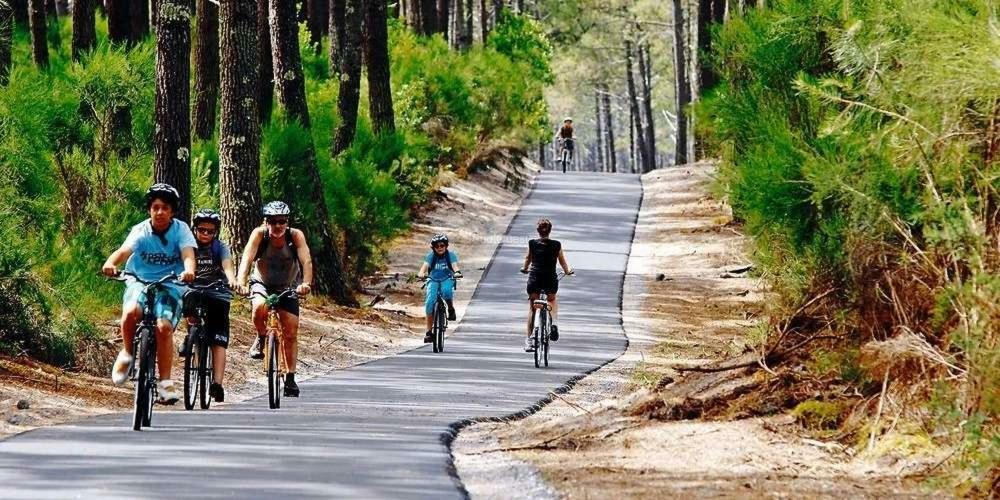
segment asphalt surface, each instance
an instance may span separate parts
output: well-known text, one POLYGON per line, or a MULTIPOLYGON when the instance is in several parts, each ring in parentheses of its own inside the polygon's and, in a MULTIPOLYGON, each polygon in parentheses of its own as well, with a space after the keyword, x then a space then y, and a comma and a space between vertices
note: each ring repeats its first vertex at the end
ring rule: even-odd
POLYGON ((642 190, 637 175, 546 173, 539 177, 535 189, 523 205, 480 284, 459 327, 446 340, 444 353, 433 354, 430 346, 301 382, 302 398, 283 398, 281 410, 268 410, 266 396, 205 411, 153 413, 152 427, 141 432, 131 431, 131 414, 117 414, 31 431, 0 442, 0 498, 436 498, 461 498, 466 492, 452 474, 448 437, 456 424, 473 419, 502 417, 522 412, 548 398, 551 391, 617 357, 626 347, 620 312, 622 284, 642 190), (560 283, 560 340, 552 344, 549 368, 535 369, 531 353, 522 352, 526 318, 525 277, 518 273, 536 220, 544 215, 554 222, 553 238, 562 241, 569 263, 578 273, 560 283))

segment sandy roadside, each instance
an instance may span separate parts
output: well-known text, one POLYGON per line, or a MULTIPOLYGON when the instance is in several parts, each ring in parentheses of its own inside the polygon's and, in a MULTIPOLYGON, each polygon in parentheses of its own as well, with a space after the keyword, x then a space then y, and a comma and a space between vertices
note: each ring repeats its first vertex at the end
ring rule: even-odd
POLYGON ((878 457, 853 456, 839 445, 802 438, 790 417, 728 421, 660 421, 626 412, 634 402, 647 397, 655 385, 683 377, 669 366, 681 364, 699 364, 743 351, 745 337, 760 312, 761 284, 741 273, 729 272, 745 267, 745 238, 727 225, 729 209, 706 194, 714 168, 708 164, 655 171, 643 177, 644 197, 626 277, 623 300, 623 323, 631 344, 623 356, 588 377, 539 412, 521 421, 472 425, 461 432, 452 447, 458 474, 473 498, 546 498, 789 497, 918 497, 927 495, 914 480, 899 479, 914 464, 878 457))
MULTIPOLYGON (((317 299, 310 299, 303 305, 298 380, 306 380, 329 371, 388 356, 421 346, 423 333, 422 293, 419 283, 409 282, 408 275, 418 270, 432 233, 449 233, 453 248, 459 252, 465 278, 459 286, 456 304, 460 318, 482 274, 482 270, 491 258, 538 170, 533 163, 510 163, 474 173, 466 179, 448 178, 437 199, 417 217, 409 233, 395 240, 387 252, 387 273, 365 280, 366 292, 358 297, 363 304, 377 303, 370 307, 353 310, 327 304, 317 299)), ((0 357, 0 438, 40 427, 131 408, 133 395, 131 384, 120 387, 112 385, 109 378, 70 371, 31 361, 23 357, 0 357)), ((233 305, 231 343, 227 358, 226 405, 261 395, 267 389, 259 361, 249 360, 246 355, 253 337, 247 304, 240 300, 233 305)), ((92 355, 101 359, 96 364, 110 367, 115 351, 115 328, 110 323, 107 327, 109 342, 92 355)), ((158 407, 156 411, 183 411, 183 404, 179 403, 172 408, 158 407)), ((175 336, 175 344, 183 340, 182 327, 175 336)), ((175 369, 175 380, 182 381, 179 369, 175 369)), ((309 397, 306 385, 302 397, 309 397)))

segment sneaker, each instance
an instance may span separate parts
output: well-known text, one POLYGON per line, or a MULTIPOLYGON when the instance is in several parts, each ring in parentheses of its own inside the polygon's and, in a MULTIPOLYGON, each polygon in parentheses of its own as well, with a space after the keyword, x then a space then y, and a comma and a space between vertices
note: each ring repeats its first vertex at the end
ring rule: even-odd
POLYGON ((178 393, 172 380, 163 380, 158 383, 157 391, 158 397, 159 395, 158 403, 166 405, 174 405, 180 398, 179 393, 178 393))
POLYGON ((119 353, 111 371, 111 376, 112 380, 115 385, 121 385, 128 379, 129 369, 134 360, 133 356, 122 350, 119 353))
POLYGON ((559 337, 559 334, 557 325, 553 324, 552 323, 550 330, 550 332, 549 339, 554 342, 554 341, 558 341, 559 337))
POLYGON ((456 321, 457 317, 455 308, 452 302, 451 301, 447 301, 448 309, 448 316, 447 316, 449 321, 456 321))
POLYGON ((293 378, 289 378, 286 376, 284 387, 284 397, 299 397, 300 391, 296 383, 293 378))
POLYGON ((189 333, 185 338, 178 350, 178 355, 183 358, 186 358, 189 354, 191 350, 191 339, 189 333))
POLYGON ((535 351, 535 346, 533 341, 533 337, 526 337, 525 342, 525 346, 524 348, 525 352, 531 352, 535 351))
POLYGON ((425 334, 425 336, 423 340, 424 343, 432 343, 434 340, 432 333, 429 329, 425 334))
POLYGON ((264 359, 263 346, 264 346, 266 337, 258 335, 256 340, 250 349, 249 354, 250 359, 264 359))
POLYGON ((218 383, 211 383, 209 390, 209 394, 215 402, 224 402, 224 390, 222 385, 218 383))

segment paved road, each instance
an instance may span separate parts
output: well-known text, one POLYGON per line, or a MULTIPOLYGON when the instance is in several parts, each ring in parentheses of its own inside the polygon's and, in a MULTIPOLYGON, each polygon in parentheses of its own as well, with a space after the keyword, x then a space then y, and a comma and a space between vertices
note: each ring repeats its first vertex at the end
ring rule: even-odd
POLYGON ((450 498, 464 495, 460 484, 452 479, 446 438, 452 425, 465 419, 503 416, 521 411, 546 398, 548 392, 620 355, 626 343, 620 323, 620 291, 641 194, 637 176, 545 173, 513 222, 510 232, 477 290, 462 324, 446 342, 444 354, 433 354, 429 346, 301 383, 303 399, 283 399, 280 411, 266 410, 266 397, 207 411, 153 413, 153 427, 142 432, 130 431, 130 415, 112 415, 34 431, 0 442, 0 498, 331 498, 450 498), (564 242, 568 259, 579 275, 563 281, 561 327, 563 338, 554 345, 549 369, 535 369, 530 354, 522 351, 524 277, 518 273, 528 238, 534 235, 534 221, 542 215, 554 220, 553 237, 564 242))

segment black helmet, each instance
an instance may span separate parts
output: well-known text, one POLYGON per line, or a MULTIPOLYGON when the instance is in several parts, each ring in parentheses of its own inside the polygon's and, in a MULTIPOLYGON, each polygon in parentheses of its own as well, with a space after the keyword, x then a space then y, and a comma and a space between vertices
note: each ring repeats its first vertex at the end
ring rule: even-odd
POLYGON ((154 183, 147 191, 145 195, 146 208, 149 209, 154 199, 160 199, 171 205, 175 211, 178 209, 180 196, 177 190, 171 185, 164 183, 154 183))
POLYGON ((192 218, 193 224, 196 225, 201 222, 210 222, 215 224, 217 228, 221 228, 222 222, 220 214, 215 210, 207 208, 202 208, 197 211, 192 218))
POLYGON ((276 216, 280 216, 282 215, 287 216, 291 214, 291 210, 287 204, 281 201, 272 201, 264 205, 262 212, 265 217, 276 216))
POLYGON ((436 234, 431 237, 430 243, 432 248, 438 243, 444 243, 446 247, 449 245, 449 240, 446 234, 436 234))

